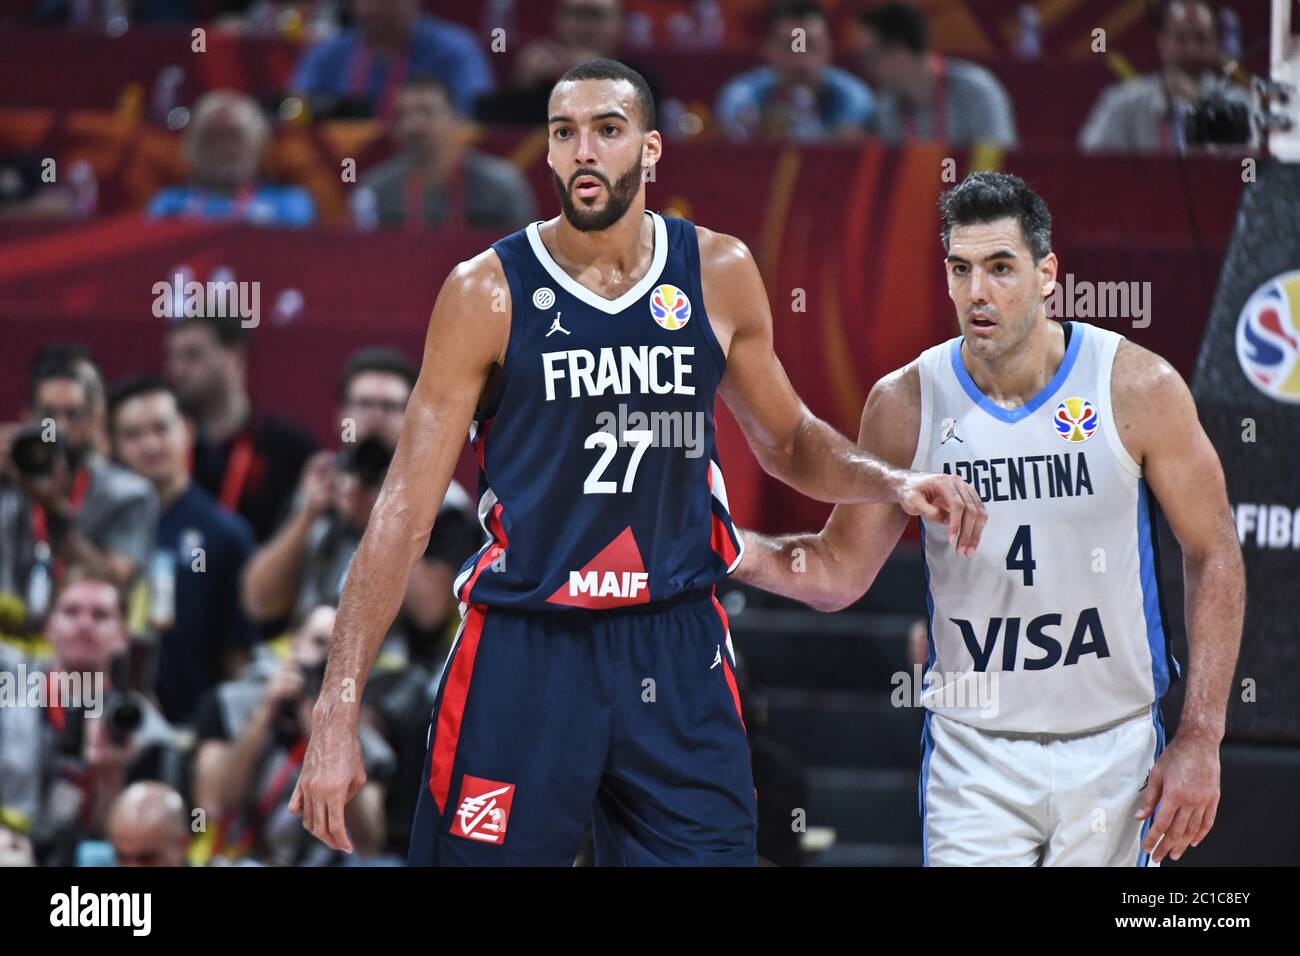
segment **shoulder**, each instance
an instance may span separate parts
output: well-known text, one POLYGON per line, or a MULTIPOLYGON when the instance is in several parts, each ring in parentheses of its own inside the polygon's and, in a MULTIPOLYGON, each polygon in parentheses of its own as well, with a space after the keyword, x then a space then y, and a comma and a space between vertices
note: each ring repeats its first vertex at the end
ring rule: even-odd
POLYGON ((444 283, 443 294, 453 294, 466 299, 468 303, 480 303, 487 300, 499 289, 505 288, 508 296, 508 290, 503 264, 495 248, 490 247, 472 258, 459 263, 452 269, 444 283))
POLYGON ((374 166, 361 176, 359 185, 363 187, 378 190, 383 190, 398 185, 410 171, 410 164, 405 155, 399 154, 374 166))
POLYGON ((864 406, 860 425, 859 444, 890 463, 900 467, 910 467, 915 454, 921 419, 921 398, 920 357, 885 375, 874 384, 864 406))
POLYGON ((186 494, 190 508, 200 517, 206 532, 224 545, 235 547, 246 546, 251 549, 254 543, 254 535, 246 520, 236 513, 223 509, 207 491, 195 484, 191 484, 190 490, 186 494))
POLYGON ((734 75, 723 87, 720 96, 733 96, 747 94, 755 96, 762 96, 774 86, 776 81, 776 74, 768 67, 759 67, 734 75))
POLYGON ((1145 75, 1132 78, 1113 84, 1102 91, 1100 102, 1112 108, 1122 108, 1144 103, 1161 94, 1158 78, 1153 75, 1145 75))
POLYGON ((823 80, 829 88, 845 94, 860 97, 871 98, 870 88, 861 80, 844 69, 833 66, 827 66, 823 72, 823 80))
POLYGON ((356 42, 356 35, 355 30, 348 29, 341 32, 337 35, 321 41, 307 49, 302 57, 301 66, 308 69, 321 69, 327 64, 344 58, 349 54, 356 42))
POLYGON ((440 53, 454 52, 478 54, 478 46, 472 31, 467 28, 425 13, 420 17, 416 30, 416 42, 419 47, 435 50, 440 53))
POLYGON ((752 266, 756 266, 754 258, 746 244, 736 237, 697 225, 695 229, 700 256, 701 271, 713 273, 718 279, 736 275, 752 266))
POLYGON ((1117 430, 1131 457, 1141 465, 1148 451, 1167 440, 1182 440, 1184 428, 1198 423, 1197 411, 1190 390, 1177 370, 1161 356, 1124 338, 1117 347, 1111 374, 1111 405, 1117 430))
POLYGON ((467 156, 466 170, 470 176, 495 184, 513 187, 519 184, 527 185, 521 170, 513 163, 503 158, 476 150, 470 150, 467 156))
POLYGON ((104 459, 96 459, 91 467, 92 477, 92 494, 101 494, 119 503, 129 503, 152 502, 156 500, 155 492, 149 481, 137 474, 104 459))
POLYGON ((970 61, 949 58, 946 62, 946 69, 950 80, 955 84, 962 85, 979 92, 1005 92, 1003 85, 993 72, 986 67, 970 61))

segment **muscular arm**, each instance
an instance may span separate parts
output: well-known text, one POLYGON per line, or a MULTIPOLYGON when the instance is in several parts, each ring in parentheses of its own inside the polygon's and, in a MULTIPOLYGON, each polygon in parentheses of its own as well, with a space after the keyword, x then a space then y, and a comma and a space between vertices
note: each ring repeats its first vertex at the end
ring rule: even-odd
POLYGON ((501 361, 508 339, 510 307, 506 280, 498 258, 490 250, 454 269, 440 292, 430 320, 420 375, 410 398, 400 439, 341 596, 324 682, 313 715, 313 734, 291 810, 303 812, 304 825, 331 846, 352 851, 343 824, 343 807, 365 782, 357 736, 363 687, 379 647, 404 598, 411 569, 424 552, 439 508, 444 498, 480 393, 494 363, 501 361))
POLYGON ((1245 597, 1244 567, 1219 458, 1199 422, 1193 398, 1178 373, 1157 355, 1125 341, 1117 352, 1112 377, 1112 394, 1117 425, 1126 449, 1140 465, 1182 549, 1184 559, 1185 613, 1189 650, 1184 707, 1178 733, 1152 774, 1152 791, 1143 807, 1148 813, 1160 799, 1160 811, 1148 837, 1147 850, 1165 833, 1158 855, 1172 854, 1176 860, 1188 844, 1198 843, 1212 826, 1219 796, 1218 748, 1224 733, 1227 702, 1240 645, 1245 597))
MULTIPOLYGON (((896 544, 910 518, 897 504, 837 504, 822 532, 773 537, 742 529, 745 546, 743 561, 733 576, 745 583, 801 601, 823 611, 837 611, 856 601, 867 589, 896 544)), ((914 363, 878 381, 871 391, 861 418, 858 446, 895 467, 908 467, 915 453, 920 413, 919 377, 914 363)))
POLYGON ((898 502, 905 512, 948 524, 959 553, 973 552, 985 519, 984 507, 966 483, 955 476, 923 475, 889 463, 860 448, 810 412, 794 390, 773 350, 772 318, 762 280, 749 250, 738 239, 698 228, 703 286, 709 291, 706 309, 727 355, 727 367, 720 390, 765 471, 813 499, 835 503, 898 502))

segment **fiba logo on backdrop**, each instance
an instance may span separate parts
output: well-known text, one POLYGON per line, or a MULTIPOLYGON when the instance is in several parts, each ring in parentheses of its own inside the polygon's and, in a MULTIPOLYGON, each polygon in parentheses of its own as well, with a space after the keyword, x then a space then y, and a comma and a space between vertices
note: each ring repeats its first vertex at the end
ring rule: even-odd
POLYGON ((1067 399, 1059 404, 1053 420, 1057 434, 1064 440, 1073 443, 1080 443, 1089 439, 1096 431, 1100 419, 1092 403, 1082 398, 1073 397, 1067 399))
POLYGON ((683 328, 688 322, 691 315, 691 305, 685 293, 676 286, 669 284, 662 284, 654 289, 650 298, 649 305, 651 314, 657 324, 667 330, 673 331, 683 328))
POLYGON ((1241 366, 1248 380, 1260 391, 1279 401, 1300 403, 1300 271, 1292 271, 1272 278, 1253 293, 1242 310, 1236 332, 1236 351, 1241 366))

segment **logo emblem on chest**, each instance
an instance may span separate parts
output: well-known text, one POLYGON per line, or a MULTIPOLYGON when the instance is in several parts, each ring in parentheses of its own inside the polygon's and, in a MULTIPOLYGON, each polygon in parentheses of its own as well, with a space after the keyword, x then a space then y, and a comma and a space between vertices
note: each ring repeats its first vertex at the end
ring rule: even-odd
POLYGON ((542 310, 549 310, 555 302, 556 298, 554 291, 548 287, 541 287, 534 291, 532 298, 532 302, 535 307, 542 310))
POLYGON ((684 327, 690 319, 692 310, 690 301, 682 290, 672 284, 661 284, 654 289, 649 299, 649 307, 652 318, 661 327, 670 331, 675 331, 684 327))
POLYGON ((1073 443, 1081 443, 1092 437, 1099 425, 1099 415, 1092 403, 1083 398, 1071 397, 1063 401, 1058 405, 1053 421, 1056 432, 1063 440, 1073 443))

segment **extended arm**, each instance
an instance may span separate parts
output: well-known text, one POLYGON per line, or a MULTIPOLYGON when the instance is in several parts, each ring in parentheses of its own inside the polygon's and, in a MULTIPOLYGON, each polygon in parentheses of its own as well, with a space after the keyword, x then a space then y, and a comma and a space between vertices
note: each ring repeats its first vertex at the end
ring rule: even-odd
POLYGON ((983 506, 968 484, 956 476, 919 474, 889 463, 861 449, 811 412, 796 394, 773 350, 772 318, 762 280, 747 248, 735 238, 698 229, 704 287, 710 291, 706 309, 727 354, 727 368, 720 390, 765 471, 813 499, 838 503, 896 503, 907 513, 948 524, 950 541, 956 537, 958 553, 973 552, 986 519, 983 506))
POLYGON ((1179 858, 1188 845, 1197 845, 1212 828, 1219 799, 1219 746, 1224 734, 1226 708, 1241 638, 1245 596, 1244 568, 1219 457, 1200 424, 1192 396, 1177 372, 1157 356, 1125 341, 1116 357, 1112 385, 1116 418, 1125 446, 1140 465, 1181 547, 1184 556, 1185 614, 1189 651, 1184 707, 1177 735, 1153 769, 1140 816, 1147 816, 1161 804, 1143 848, 1148 853, 1165 837, 1152 859, 1179 858))
MULTIPOLYGON (((745 557, 733 576, 748 584, 804 602, 822 611, 834 611, 850 605, 865 592, 892 551, 910 518, 897 504, 837 504, 821 532, 771 537, 744 529, 745 557)), ((894 467, 906 467, 914 457, 920 413, 919 378, 914 364, 885 377, 874 386, 862 413, 858 446, 894 467)))
POLYGON ((343 807, 365 782, 358 739, 361 694, 379 647, 404 598, 411 569, 424 552, 468 430, 478 398, 493 364, 501 360, 508 339, 509 303, 501 308, 500 291, 509 289, 496 254, 488 251, 455 269, 440 291, 429 325, 421 371, 410 400, 398 445, 366 530, 350 568, 339 605, 334 637, 321 692, 313 714, 313 733, 290 809, 303 815, 304 825, 331 847, 352 851, 344 826, 343 807))

